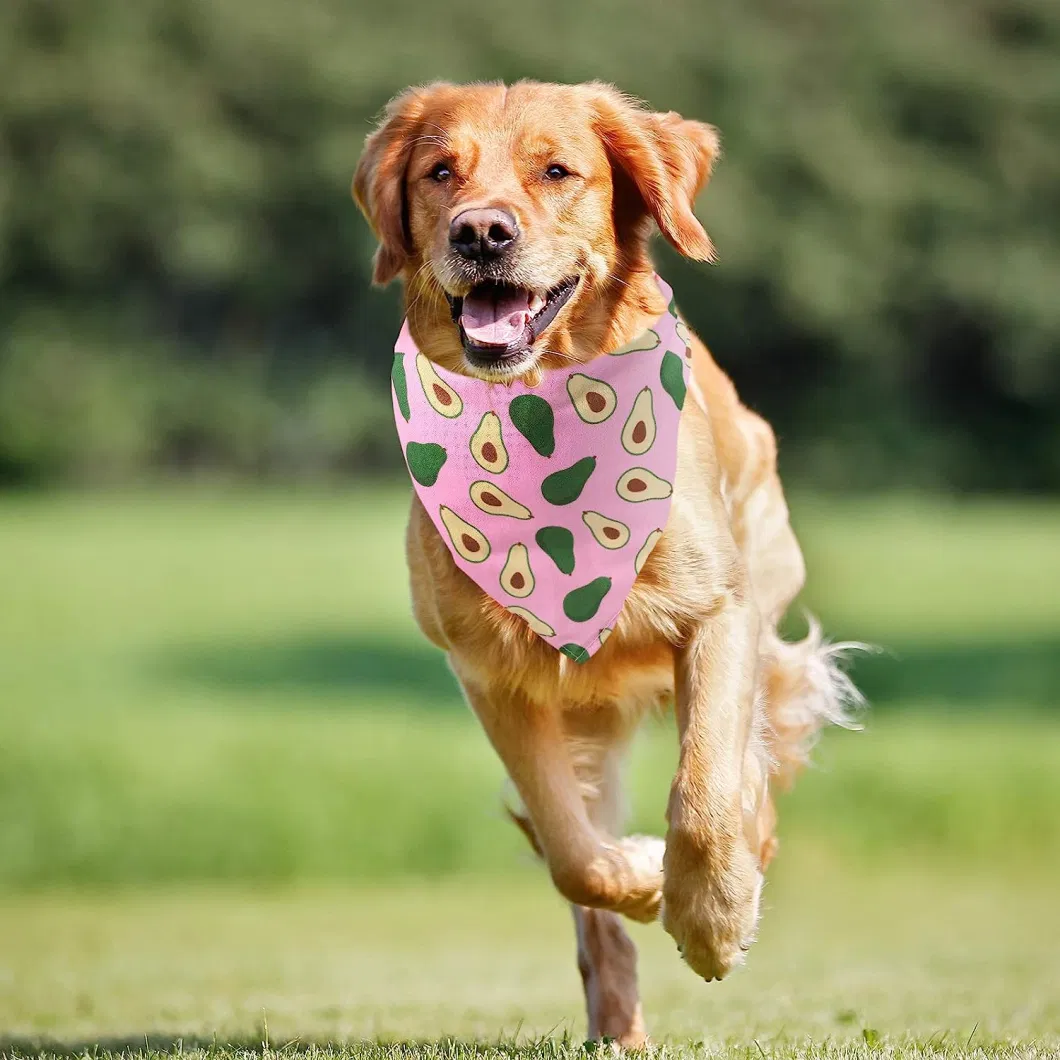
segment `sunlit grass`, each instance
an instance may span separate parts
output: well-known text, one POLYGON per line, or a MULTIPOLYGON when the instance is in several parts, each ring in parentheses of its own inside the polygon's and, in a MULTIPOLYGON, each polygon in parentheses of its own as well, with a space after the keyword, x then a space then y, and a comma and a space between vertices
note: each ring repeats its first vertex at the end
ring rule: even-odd
MULTIPOLYGON (((206 891, 95 897, 57 895, 1 901, 0 1029, 24 1046, 44 1038, 75 1048, 82 1042, 160 1048, 179 1038, 187 1051, 204 1042, 254 1047, 356 1042, 363 1039, 522 1043, 521 1055, 540 1055, 530 1044, 547 1033, 580 1042, 584 1027, 570 916, 540 871, 533 880, 499 882, 403 883, 345 891, 300 891, 275 894, 206 891)), ((805 852, 793 851, 772 876, 760 940, 743 968, 721 984, 704 985, 681 963, 669 939, 657 925, 630 928, 641 950, 641 977, 646 1015, 655 1038, 677 1047, 700 1041, 713 1050, 729 1042, 736 1057, 757 1039, 768 1055, 817 1055, 811 1050, 788 1053, 790 1046, 830 1042, 864 1056, 865 1033, 889 1043, 984 1044, 1010 1039, 1060 1048, 1058 917, 1053 884, 1045 875, 993 879, 902 868, 866 875, 805 852)))

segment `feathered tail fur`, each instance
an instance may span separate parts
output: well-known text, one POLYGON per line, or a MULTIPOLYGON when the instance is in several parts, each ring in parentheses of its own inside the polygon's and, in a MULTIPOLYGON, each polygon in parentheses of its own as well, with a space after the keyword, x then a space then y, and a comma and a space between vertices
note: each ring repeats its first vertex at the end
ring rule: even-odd
POLYGON ((763 681, 767 727, 764 735, 771 759, 771 774, 778 788, 790 787, 798 772, 808 762, 809 754, 822 728, 829 724, 856 729, 855 715, 864 705, 864 698, 844 669, 850 652, 869 650, 868 646, 855 642, 830 643, 822 634, 820 625, 811 617, 808 635, 798 642, 785 641, 774 632, 769 633, 764 644, 763 681))

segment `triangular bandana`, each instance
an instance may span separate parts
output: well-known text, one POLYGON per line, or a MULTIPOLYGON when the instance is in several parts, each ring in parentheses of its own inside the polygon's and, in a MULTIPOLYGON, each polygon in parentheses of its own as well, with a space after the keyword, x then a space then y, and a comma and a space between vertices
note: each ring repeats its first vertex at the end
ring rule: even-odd
POLYGON ((689 369, 687 334, 674 309, 669 286, 657 280, 670 308, 638 340, 583 365, 546 372, 539 386, 492 383, 452 373, 433 364, 418 351, 405 322, 397 343, 392 378, 397 430, 417 494, 461 570, 548 643, 580 663, 589 659, 606 639, 641 568, 668 521, 676 463, 678 428, 689 369))

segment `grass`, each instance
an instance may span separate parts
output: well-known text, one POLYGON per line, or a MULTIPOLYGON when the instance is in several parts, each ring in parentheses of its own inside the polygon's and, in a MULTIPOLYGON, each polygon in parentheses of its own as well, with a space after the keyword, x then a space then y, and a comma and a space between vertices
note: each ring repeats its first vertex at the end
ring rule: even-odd
MULTIPOLYGON (((416 633, 409 618, 402 553, 403 489, 370 488, 341 494, 189 491, 0 498, 0 1052, 166 1051, 279 1051, 361 1056, 552 1056, 578 1050, 582 1024, 569 918, 498 808, 502 774, 439 656, 416 633)), ((1055 878, 1060 865, 1060 714, 1060 506, 1043 504, 960 504, 894 498, 841 504, 802 498, 793 506, 812 572, 807 602, 836 636, 873 640, 889 650, 856 672, 876 702, 865 734, 832 733, 781 814, 782 853, 767 894, 768 913, 747 970, 707 988, 681 965, 662 931, 638 928, 646 1008, 655 1035, 675 1049, 736 1056, 1060 1056, 1055 878)), ((659 832, 674 741, 664 723, 640 741, 633 773, 635 827, 659 832)))
MULTIPOLYGON (((111 1052, 218 1044, 226 1055, 241 1046, 299 1052, 312 1043, 346 1047, 348 1056, 373 1056, 365 1042, 520 1042, 527 1058, 541 1052, 531 1044, 548 1035, 580 1042, 583 1026, 570 917, 542 876, 538 880, 500 884, 471 880, 260 894, 216 890, 93 896, 46 895, 0 902, 0 929, 4 942, 0 1051, 73 1050, 100 1043, 111 1052)), ((755 1039, 769 1055, 814 1055, 809 1045, 835 1047, 840 1055, 864 1055, 867 1034, 914 1056, 927 1043, 998 1045, 1010 1040, 1060 1051, 1060 960, 1054 878, 989 879, 895 868, 881 875, 858 874, 797 853, 775 872, 761 937, 745 967, 721 984, 703 985, 682 964, 659 927, 631 927, 639 946, 646 1013, 655 1037, 677 1049, 699 1041, 727 1056, 744 1056, 755 1039)))
MULTIPOLYGON (((509 872, 521 859, 522 844, 497 809, 502 771, 465 708, 441 656, 420 637, 409 617, 402 549, 405 491, 373 489, 341 495, 191 492, 4 499, 0 507, 0 888, 224 880, 272 881, 382 879, 408 873, 509 872), (398 764, 416 783, 394 782, 398 764)), ((878 705, 868 738, 836 734, 782 815, 792 844, 815 837, 866 857, 889 858, 897 848, 947 856, 1039 859, 1060 847, 1060 780, 1052 766, 1060 750, 1060 725, 1053 707, 1060 679, 1060 509, 1043 505, 950 507, 920 502, 841 505, 807 501, 796 506, 812 569, 810 603, 834 634, 877 641, 890 652, 859 666, 858 676, 878 705)), ((638 754, 634 824, 659 830, 674 743, 668 723, 647 734, 638 754)))

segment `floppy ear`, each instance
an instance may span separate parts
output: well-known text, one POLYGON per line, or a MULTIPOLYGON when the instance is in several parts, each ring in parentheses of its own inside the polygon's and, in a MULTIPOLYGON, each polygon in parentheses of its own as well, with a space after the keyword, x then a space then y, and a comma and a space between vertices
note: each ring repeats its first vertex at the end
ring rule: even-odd
POLYGON ((714 127, 700 122, 684 119, 676 113, 651 113, 610 86, 595 83, 590 87, 596 127, 613 161, 626 173, 643 203, 645 213, 650 214, 667 240, 682 254, 695 260, 714 261, 714 246, 692 209, 695 198, 707 181, 720 151, 719 135, 714 127))
POLYGON ((412 251, 408 221, 405 176, 414 138, 431 87, 409 89, 391 100, 378 127, 368 136, 353 179, 352 192, 355 201, 367 219, 380 243, 374 258, 373 283, 383 286, 398 276, 412 251))

